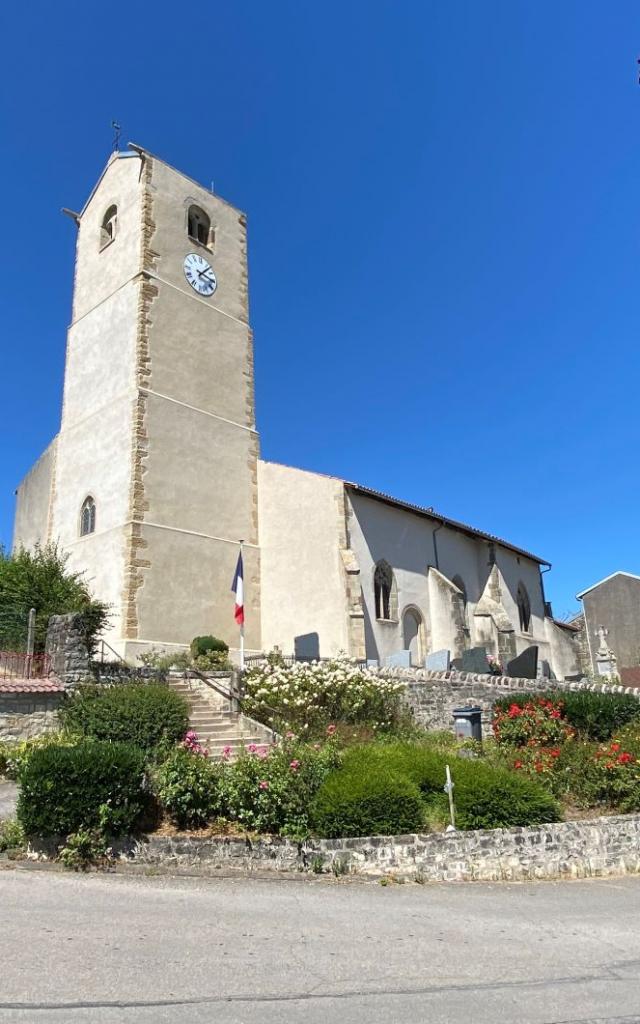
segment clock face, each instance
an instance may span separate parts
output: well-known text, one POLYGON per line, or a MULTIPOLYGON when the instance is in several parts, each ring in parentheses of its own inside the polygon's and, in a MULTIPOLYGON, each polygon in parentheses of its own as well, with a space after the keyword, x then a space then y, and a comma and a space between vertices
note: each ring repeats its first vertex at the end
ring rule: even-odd
POLYGON ((217 283, 215 274, 209 263, 200 255, 196 253, 189 253, 184 260, 184 273, 187 280, 194 290, 199 294, 206 297, 212 295, 216 289, 217 283))

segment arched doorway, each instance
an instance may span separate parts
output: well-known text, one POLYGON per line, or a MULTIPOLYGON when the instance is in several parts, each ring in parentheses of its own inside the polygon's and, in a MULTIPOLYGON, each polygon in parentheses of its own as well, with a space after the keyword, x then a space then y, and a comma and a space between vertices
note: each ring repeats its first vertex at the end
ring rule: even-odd
POLYGON ((424 667, 425 656, 424 649, 424 635, 423 620, 420 613, 416 608, 410 607, 405 610, 403 617, 403 641, 404 649, 410 652, 411 665, 424 667))

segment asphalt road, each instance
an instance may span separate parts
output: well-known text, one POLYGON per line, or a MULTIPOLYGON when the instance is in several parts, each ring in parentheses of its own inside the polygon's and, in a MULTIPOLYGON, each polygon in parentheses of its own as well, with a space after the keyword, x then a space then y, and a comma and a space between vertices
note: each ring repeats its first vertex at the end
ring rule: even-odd
POLYGON ((228 1024, 382 1024, 459 1024, 579 1022, 640 1022, 640 879, 511 885, 484 884, 423 886, 412 883, 382 887, 378 883, 325 879, 297 880, 225 878, 205 880, 62 874, 42 871, 0 870, 0 1022, 22 1024, 132 1024, 208 1024, 219 1021, 228 1024))

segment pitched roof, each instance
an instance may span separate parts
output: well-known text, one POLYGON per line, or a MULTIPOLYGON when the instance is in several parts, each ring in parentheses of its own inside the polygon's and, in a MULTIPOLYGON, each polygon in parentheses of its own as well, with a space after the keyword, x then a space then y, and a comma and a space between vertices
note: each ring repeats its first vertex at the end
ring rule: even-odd
POLYGON ((446 525, 469 536, 498 544, 541 565, 551 566, 551 563, 498 537, 442 515, 430 507, 426 508, 403 501, 386 494, 352 482, 344 481, 345 485, 356 493, 367 496, 395 507, 409 511, 446 525))
POLYGON ((13 693, 65 693, 65 687, 56 679, 49 678, 45 679, 30 679, 8 678, 4 679, 0 678, 0 694, 13 693))
POLYGON ((640 582, 640 576, 625 571, 619 570, 600 580, 576 595, 577 599, 582 599, 586 594, 607 582, 618 576, 624 576, 640 582))

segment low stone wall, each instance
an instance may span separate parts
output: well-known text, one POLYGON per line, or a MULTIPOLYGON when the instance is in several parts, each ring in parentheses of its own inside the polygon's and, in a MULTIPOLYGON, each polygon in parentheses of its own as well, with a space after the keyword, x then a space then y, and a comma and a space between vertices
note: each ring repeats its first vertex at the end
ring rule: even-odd
POLYGON ((300 845, 281 839, 251 841, 238 838, 197 840, 186 837, 151 837, 147 842, 135 844, 132 855, 135 862, 209 874, 226 868, 245 871, 278 871, 351 873, 372 877, 392 876, 423 882, 464 881, 514 881, 620 875, 640 872, 640 814, 552 824, 537 828, 518 828, 437 834, 313 841, 300 845))
POLYGON ((554 680, 517 678, 460 672, 433 672, 419 669, 387 668, 380 671, 383 676, 401 680, 406 685, 405 698, 419 724, 430 730, 449 730, 453 726, 453 709, 471 704, 482 707, 483 734, 489 732, 493 705, 498 699, 525 692, 542 692, 556 690, 589 690, 602 692, 631 694, 640 700, 640 692, 633 688, 602 684, 596 684, 585 681, 568 683, 554 680))
POLYGON ((32 738, 57 729, 57 711, 65 694, 58 692, 0 692, 0 741, 8 741, 17 742, 32 738))

